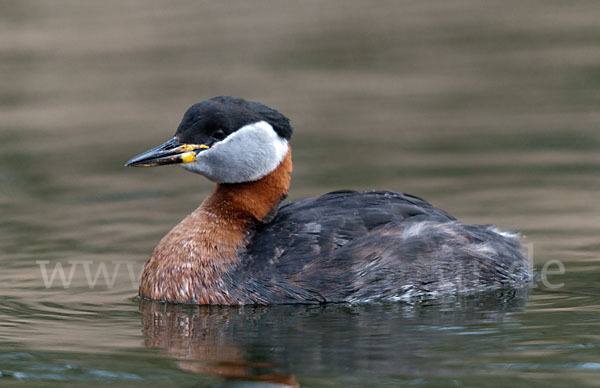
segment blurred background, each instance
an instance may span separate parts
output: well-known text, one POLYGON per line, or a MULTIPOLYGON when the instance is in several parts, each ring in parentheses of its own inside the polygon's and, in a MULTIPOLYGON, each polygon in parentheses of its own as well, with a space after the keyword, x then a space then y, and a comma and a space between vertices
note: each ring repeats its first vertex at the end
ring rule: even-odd
MULTIPOLYGON (((561 282, 578 295, 537 292, 528 302, 528 311, 542 309, 518 319, 533 319, 526 342, 501 347, 501 353, 543 370, 533 377, 526 369, 494 368, 507 360, 486 353, 490 342, 472 342, 471 357, 446 350, 450 358, 464 360, 464 367, 448 370, 435 363, 416 374, 409 369, 376 384, 406 384, 419 376, 425 384, 476 384, 491 364, 498 386, 520 384, 523 373, 547 386, 557 381, 556 369, 581 386, 596 385, 589 370, 598 371, 598 335, 574 340, 582 319, 597 330, 598 319, 570 313, 599 311, 596 298, 600 222, 600 153, 600 3, 589 1, 377 1, 232 2, 128 0, 86 1, 72 0, 0 1, 0 296, 0 340, 6 351, 0 358, 0 382, 113 384, 183 382, 220 384, 221 380, 190 380, 191 370, 160 359, 145 346, 139 315, 160 313, 160 308, 146 313, 133 298, 137 292, 123 266, 115 271, 117 261, 128 262, 138 272, 158 240, 212 190, 211 182, 178 168, 124 169, 125 160, 171 138, 184 112, 192 103, 218 95, 231 95, 261 102, 286 114, 294 125, 291 200, 339 189, 386 189, 419 195, 466 222, 494 224, 523 232, 539 268, 550 260, 561 260, 567 268, 561 282), (75 269, 70 287, 44 287, 39 260, 52 267, 75 260, 92 261, 92 276, 102 262, 117 276, 114 286, 105 286, 102 279, 90 290, 84 269, 75 269), (574 332, 553 331, 556 341, 544 342, 533 328, 551 321, 574 332), (538 341, 567 348, 534 348, 525 355, 515 349, 538 341), (435 382, 422 376, 443 375, 435 382), (142 369, 157 379, 145 380, 142 369), (105 369, 90 369, 99 361, 105 369)), ((372 354, 370 365, 342 371, 320 370, 323 356, 347 345, 333 341, 328 347, 321 343, 320 362, 311 356, 292 362, 288 355, 278 360, 284 373, 316 386, 364 386, 381 361, 397 357, 391 348, 372 354)), ((235 351, 251 361, 260 363, 271 348, 288 349, 279 339, 293 335, 284 331, 252 351, 235 351)), ((347 310, 332 314, 330 332, 340 332, 347 310)), ((524 338, 513 333, 488 339, 497 345, 524 338)), ((257 338, 232 336, 225 339, 243 348, 257 338)), ((196 319, 198 311, 162 316, 196 319)), ((469 334, 489 323, 475 320, 469 334)), ((201 317, 213 326, 212 311, 201 317)), ((402 317, 403 311, 392 310, 392 319, 402 317)), ((367 327, 382 318, 373 313, 367 327)), ((155 341, 148 348, 165 347, 164 342, 155 341)), ((416 352, 408 352, 400 363, 410 360, 416 352)), ((427 340, 412 345, 421 351, 427 340)), ((397 364, 380 373, 395 373, 397 364)), ((371 354, 361 347, 357 354, 371 354)))

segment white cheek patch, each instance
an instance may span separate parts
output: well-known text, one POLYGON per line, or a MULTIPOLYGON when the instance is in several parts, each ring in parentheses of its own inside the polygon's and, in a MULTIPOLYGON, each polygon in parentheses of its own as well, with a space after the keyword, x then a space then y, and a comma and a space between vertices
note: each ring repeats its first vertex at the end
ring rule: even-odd
POLYGON ((288 145, 287 140, 279 136, 268 122, 262 121, 244 126, 207 150, 197 154, 195 162, 181 165, 187 170, 201 174, 218 183, 237 183, 255 181, 275 170, 288 152, 288 145))

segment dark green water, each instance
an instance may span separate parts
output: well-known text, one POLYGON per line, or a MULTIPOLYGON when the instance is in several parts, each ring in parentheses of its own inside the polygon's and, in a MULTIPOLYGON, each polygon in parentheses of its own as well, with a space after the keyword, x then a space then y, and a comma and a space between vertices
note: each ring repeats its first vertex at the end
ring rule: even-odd
POLYGON ((592 1, 529 1, 251 2, 26 0, 0 3, 0 385, 20 387, 105 386, 270 386, 267 382, 308 387, 443 387, 600 387, 600 216, 600 4, 592 1), (342 188, 395 190, 420 195, 467 222, 490 223, 521 231, 538 272, 564 270, 531 289, 417 303, 306 307, 232 308, 176 307, 135 300, 139 270, 158 240, 210 192, 212 184, 179 168, 127 169, 121 166, 128 158, 169 138, 189 104, 216 95, 232 95, 258 100, 281 110, 293 120, 294 173, 290 198, 296 199, 342 188), (59 262, 66 277, 47 278, 59 262))

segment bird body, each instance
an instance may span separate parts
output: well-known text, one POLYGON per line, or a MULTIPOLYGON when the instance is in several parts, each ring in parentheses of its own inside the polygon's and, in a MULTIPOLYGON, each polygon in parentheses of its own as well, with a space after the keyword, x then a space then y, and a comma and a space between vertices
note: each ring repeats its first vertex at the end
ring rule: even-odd
POLYGON ((200 206, 171 230, 160 242, 144 267, 139 293, 144 298, 185 303, 231 305, 259 304, 347 302, 362 302, 374 300, 406 300, 416 297, 444 295, 523 286, 532 278, 526 257, 521 254, 518 236, 489 225, 468 225, 458 221, 442 210, 417 197, 384 191, 364 192, 340 191, 313 198, 280 205, 288 192, 292 170, 289 121, 278 112, 261 104, 228 97, 218 97, 196 104, 189 109, 172 140, 130 160, 127 165, 149 166, 180 163, 188 170, 204 175, 217 183, 215 190, 200 206))

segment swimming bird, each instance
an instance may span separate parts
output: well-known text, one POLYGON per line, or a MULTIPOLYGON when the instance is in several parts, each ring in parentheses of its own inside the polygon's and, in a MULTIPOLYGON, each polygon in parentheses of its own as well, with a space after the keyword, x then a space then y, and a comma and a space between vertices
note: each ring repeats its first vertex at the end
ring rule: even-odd
POLYGON ((290 141, 292 130, 289 119, 279 112, 260 103, 237 98, 220 96, 194 104, 185 113, 173 137, 163 144, 130 159, 125 166, 154 166, 181 164, 186 170, 202 175, 217 184, 214 191, 200 206, 172 229, 157 245, 143 269, 139 293, 142 298, 184 303, 229 305, 345 302, 392 301, 524 286, 532 279, 527 259, 520 251, 519 236, 490 225, 471 225, 460 222, 446 212, 415 196, 387 191, 336 191, 318 197, 282 204, 288 193, 292 168, 290 141))

